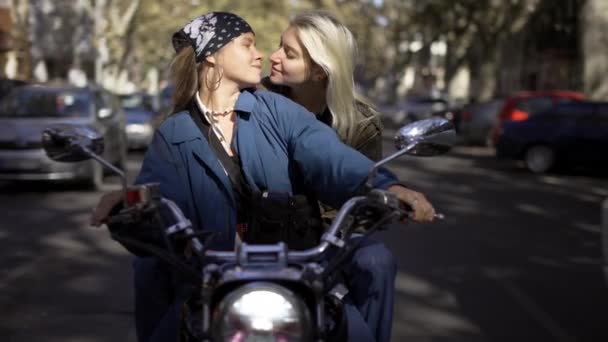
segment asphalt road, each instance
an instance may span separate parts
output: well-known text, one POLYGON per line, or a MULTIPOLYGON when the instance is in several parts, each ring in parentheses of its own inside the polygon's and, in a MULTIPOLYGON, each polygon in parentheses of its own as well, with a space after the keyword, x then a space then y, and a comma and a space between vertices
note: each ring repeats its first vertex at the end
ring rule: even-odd
MULTIPOLYGON (((398 259, 399 273, 397 278, 393 340, 446 342, 467 341, 608 341, 608 291, 600 268, 600 203, 608 194, 608 179, 600 175, 561 174, 542 176, 533 175, 510 163, 497 162, 486 148, 458 147, 447 155, 433 158, 403 158, 390 165, 410 186, 424 193, 446 217, 445 221, 430 225, 396 225, 377 236, 388 245, 398 259)), ((63 186, 0 184, 0 308, 3 316, 0 320, 0 341, 134 341, 130 256, 109 238, 106 231, 88 227, 89 213, 100 194, 63 186)), ((141 155, 132 155, 129 168, 131 178, 138 167, 141 155)), ((391 151, 391 130, 386 130, 385 152, 391 151)), ((117 188, 117 179, 109 179, 108 189, 117 188)))

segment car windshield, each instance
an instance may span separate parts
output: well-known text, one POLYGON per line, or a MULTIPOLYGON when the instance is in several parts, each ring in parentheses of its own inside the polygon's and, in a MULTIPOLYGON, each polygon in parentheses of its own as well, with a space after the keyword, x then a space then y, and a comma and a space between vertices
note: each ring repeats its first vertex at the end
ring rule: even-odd
POLYGON ((516 109, 519 109, 529 114, 527 115, 533 116, 539 113, 544 112, 551 109, 557 104, 563 104, 579 102, 575 99, 568 98, 542 97, 537 98, 531 98, 522 100, 516 105, 516 109))
POLYGON ((549 108, 554 105, 554 100, 550 97, 540 97, 536 98, 522 99, 516 106, 516 109, 520 110, 527 113, 534 113, 545 110, 549 108))
POLYGON ((144 97, 140 95, 136 94, 137 95, 124 95, 120 97, 120 103, 123 109, 138 109, 143 108, 145 107, 144 102, 144 97))
POLYGON ((5 97, 0 100, 0 117, 41 118, 78 117, 84 117, 88 116, 91 110, 91 99, 88 93, 81 90, 66 90, 52 89, 41 87, 23 87, 15 89, 5 97))
POLYGON ((122 108, 126 110, 144 110, 148 108, 149 104, 145 96, 140 94, 133 94, 131 95, 124 95, 120 97, 121 103, 122 108))
POLYGON ((594 112, 594 105, 589 103, 564 103, 551 108, 544 112, 545 113, 550 114, 556 117, 575 117, 587 115, 592 115, 594 112))

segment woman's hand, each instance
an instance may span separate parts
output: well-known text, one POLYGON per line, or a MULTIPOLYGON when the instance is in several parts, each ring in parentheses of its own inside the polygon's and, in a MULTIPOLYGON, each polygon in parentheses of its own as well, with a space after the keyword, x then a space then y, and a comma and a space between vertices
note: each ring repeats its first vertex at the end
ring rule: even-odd
POLYGON ((400 200, 408 205, 412 208, 413 212, 413 219, 418 222, 432 222, 435 217, 435 211, 433 207, 423 194, 409 189, 403 186, 399 185, 394 185, 390 187, 389 186, 388 191, 394 193, 400 200))
POLYGON ((92 226, 98 227, 104 223, 112 209, 118 204, 120 203, 123 197, 122 191, 113 191, 107 193, 103 195, 97 205, 92 214, 90 222, 92 226))

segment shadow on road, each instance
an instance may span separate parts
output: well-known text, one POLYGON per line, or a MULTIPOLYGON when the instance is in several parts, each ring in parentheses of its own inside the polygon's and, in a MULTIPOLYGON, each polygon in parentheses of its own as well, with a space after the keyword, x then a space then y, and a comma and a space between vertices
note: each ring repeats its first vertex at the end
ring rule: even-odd
MULTIPOLYGON (((608 185, 593 177, 567 174, 534 175, 512 164, 496 160, 487 149, 459 147, 447 155, 433 158, 402 158, 390 164, 389 168, 396 170, 405 183, 427 195, 438 211, 446 214, 446 221, 426 226, 412 224, 407 227, 397 227, 384 233, 383 238, 400 262, 400 277, 397 282, 398 296, 396 303, 395 340, 426 336, 425 341, 591 341, 608 340, 608 329, 604 323, 608 310, 608 290, 604 284, 600 266, 601 249, 599 227, 601 201, 608 195, 608 185)), ((390 151, 391 138, 385 141, 385 153, 390 151)))
MULTIPOLYGON (((0 306, 6 314, 0 324, 0 335, 3 341, 133 341, 131 261, 132 257, 110 238, 107 230, 94 228, 88 225, 91 210, 96 204, 100 193, 84 189, 76 184, 64 183, 54 184, 38 182, 0 184, 0 207, 4 211, 0 224, 0 242, 3 247, 0 251, 0 306)), ((107 182, 118 183, 116 177, 107 177, 107 182)))

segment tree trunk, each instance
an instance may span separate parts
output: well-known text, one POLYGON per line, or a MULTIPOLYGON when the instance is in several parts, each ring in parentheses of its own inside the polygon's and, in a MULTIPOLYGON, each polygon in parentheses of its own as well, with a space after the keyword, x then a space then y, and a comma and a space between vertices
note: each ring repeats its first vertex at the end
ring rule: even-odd
POLYGON ((478 101, 485 101, 491 99, 496 95, 497 87, 497 78, 500 62, 500 49, 498 44, 484 44, 484 47, 480 43, 473 53, 475 55, 471 57, 469 64, 471 71, 471 83, 470 94, 478 101))
POLYGON ((458 56, 456 50, 452 44, 448 43, 447 46, 445 58, 445 62, 444 69, 445 67, 444 79, 444 83, 447 85, 451 84, 460 68, 462 67, 465 62, 465 56, 458 56))
POLYGON ((582 17, 580 21, 583 27, 581 31, 582 37, 582 49, 584 76, 584 86, 586 95, 592 99, 602 100, 608 98, 608 81, 605 76, 608 72, 608 60, 605 53, 608 49, 608 22, 608 3, 604 0, 587 0, 581 13, 582 17))

